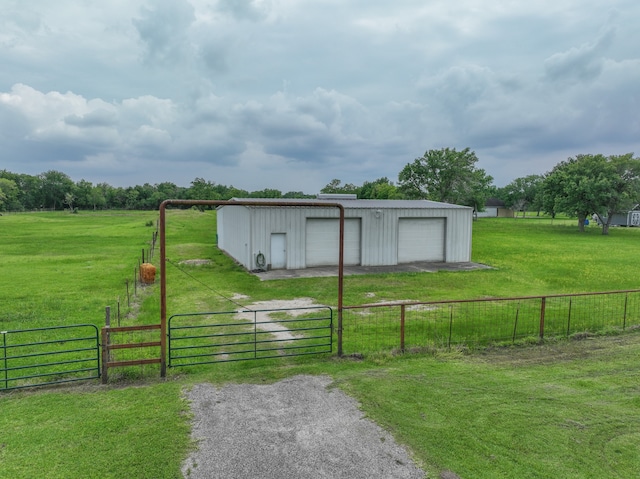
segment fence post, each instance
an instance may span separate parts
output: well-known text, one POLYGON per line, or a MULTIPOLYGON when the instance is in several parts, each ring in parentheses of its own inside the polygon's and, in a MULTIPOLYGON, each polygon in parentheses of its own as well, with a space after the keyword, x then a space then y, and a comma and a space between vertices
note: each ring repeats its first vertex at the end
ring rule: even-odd
POLYGON ((546 301, 546 297, 543 296, 541 299, 540 321, 539 330, 539 337, 541 341, 544 337, 544 327, 545 319, 546 301))
POLYGON ((515 339, 517 330, 518 319, 519 317, 520 303, 518 302, 515 319, 513 332, 512 339, 512 344, 515 343, 515 339))
POLYGON ((625 294, 624 312, 623 319, 623 332, 626 328, 626 320, 627 312, 628 298, 628 294, 629 293, 625 294))
POLYGON ((571 318, 572 306, 572 298, 570 298, 569 301, 568 321, 567 328, 567 337, 569 337, 570 333, 571 318))
POLYGON ((126 288, 127 300, 127 307, 130 308, 130 297, 129 282, 129 278, 125 279, 126 288))
POLYGON ((405 304, 402 304, 401 307, 400 329, 400 349, 403 354, 405 351, 405 304))
POLYGON ((449 333, 448 344, 448 348, 450 352, 451 346, 452 329, 453 315, 453 306, 449 304, 450 314, 449 333))
POLYGON ((108 305, 105 309, 105 325, 102 329, 102 384, 107 384, 108 380, 108 374, 109 350, 109 343, 110 339, 109 335, 110 321, 110 308, 108 305))

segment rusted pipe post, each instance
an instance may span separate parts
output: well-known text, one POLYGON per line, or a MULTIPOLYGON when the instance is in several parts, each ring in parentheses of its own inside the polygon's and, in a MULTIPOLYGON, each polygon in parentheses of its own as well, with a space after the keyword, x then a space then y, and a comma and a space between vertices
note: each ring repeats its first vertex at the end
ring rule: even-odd
POLYGON ((449 328, 448 347, 449 352, 451 348, 452 329, 453 319, 453 306, 451 305, 449 305, 450 315, 449 328))
POLYGON ((165 213, 167 201, 163 201, 160 206, 159 232, 160 238, 160 284, 161 282, 160 303, 161 326, 160 333, 160 351, 161 355, 160 370, 161 377, 166 377, 166 337, 167 331, 166 320, 167 322, 166 313, 166 252, 165 223, 165 213))
POLYGON ((400 329, 400 349, 403 354, 405 351, 405 313, 406 307, 405 309, 405 304, 402 304, 401 307, 400 329))
POLYGON ((344 263, 344 228, 345 224, 344 207, 341 205, 336 205, 339 207, 340 217, 339 257, 338 286, 338 349, 337 353, 340 358, 343 354, 343 303, 344 263))
POLYGON ((541 341, 544 337, 545 318, 546 302, 546 297, 542 297, 541 300, 540 320, 539 329, 539 338, 541 341))
POLYGON ((111 318, 110 317, 110 308, 108 305, 105 309, 105 326, 101 329, 102 353, 102 370, 101 374, 102 378, 102 384, 107 384, 108 380, 108 373, 109 351, 109 340, 110 342, 109 331, 111 318))

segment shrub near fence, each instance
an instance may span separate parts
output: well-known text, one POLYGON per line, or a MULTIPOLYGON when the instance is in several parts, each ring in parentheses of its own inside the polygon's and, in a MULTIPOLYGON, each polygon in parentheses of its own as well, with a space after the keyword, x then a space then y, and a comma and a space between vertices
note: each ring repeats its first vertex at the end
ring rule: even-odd
POLYGON ((469 347, 480 347, 492 344, 511 344, 521 341, 554 337, 567 337, 581 333, 594 333, 618 330, 640 325, 640 290, 527 297, 450 301, 393 303, 343 307, 343 354, 361 354, 374 352, 437 348, 450 348, 454 345, 463 345, 469 347))

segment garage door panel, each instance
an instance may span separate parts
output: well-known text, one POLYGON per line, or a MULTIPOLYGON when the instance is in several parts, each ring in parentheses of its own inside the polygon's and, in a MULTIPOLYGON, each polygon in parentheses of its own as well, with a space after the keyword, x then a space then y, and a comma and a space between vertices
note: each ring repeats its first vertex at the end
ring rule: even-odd
MULTIPOLYGON (((307 219, 306 226, 306 267, 318 266, 337 265, 339 258, 339 220, 333 219, 307 219)), ((345 219, 344 256, 344 265, 356 265, 360 264, 360 219, 345 219)))
POLYGON ((407 263, 421 261, 445 261, 445 218, 404 218, 399 220, 398 251, 398 263, 407 263))

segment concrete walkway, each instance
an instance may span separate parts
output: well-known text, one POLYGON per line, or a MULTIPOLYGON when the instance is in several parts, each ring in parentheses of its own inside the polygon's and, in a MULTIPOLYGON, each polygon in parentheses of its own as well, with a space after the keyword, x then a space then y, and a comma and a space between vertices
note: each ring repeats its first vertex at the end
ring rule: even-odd
MULTIPOLYGON (((466 271, 480 269, 490 269, 490 267, 484 264, 468 262, 453 263, 435 262, 417 262, 413 263, 387 266, 344 266, 344 276, 356 275, 394 273, 411 272, 415 273, 445 271, 466 271)), ((273 270, 262 272, 252 272, 262 280, 267 280, 310 277, 317 277, 338 276, 338 269, 335 265, 328 267, 318 267, 302 269, 285 269, 273 270)))

